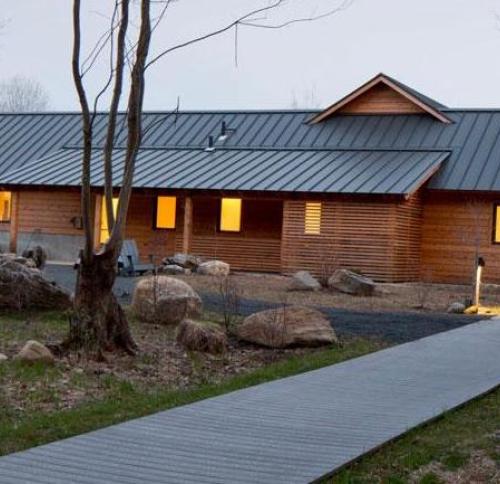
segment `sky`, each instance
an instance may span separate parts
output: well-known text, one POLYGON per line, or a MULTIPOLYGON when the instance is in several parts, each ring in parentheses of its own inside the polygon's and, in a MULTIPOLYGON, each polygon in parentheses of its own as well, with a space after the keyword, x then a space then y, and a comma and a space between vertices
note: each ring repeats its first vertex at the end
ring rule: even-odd
MULTIPOLYGON (((170 54, 148 69, 145 106, 149 110, 171 110, 179 101, 181 109, 289 109, 295 106, 318 109, 329 105, 379 72, 384 72, 451 107, 500 107, 500 0, 354 0, 350 7, 332 16, 313 22, 298 23, 280 30, 239 27, 236 50, 235 34, 231 32, 170 54)), ((70 0, 1 0, 0 20, 4 23, 0 36, 0 80, 19 75, 35 79, 43 85, 50 97, 50 109, 56 111, 76 110, 78 106, 70 70, 72 36, 70 0)), ((154 34, 152 53, 221 27, 248 10, 268 4, 270 0, 175 0, 154 34)), ((272 24, 325 12, 339 4, 341 0, 288 0, 286 6, 258 21, 272 24)), ((83 0, 85 46, 88 50, 105 30, 109 22, 111 0, 83 0)), ((85 79, 90 94, 97 91, 107 73, 107 63, 104 57, 85 79)))

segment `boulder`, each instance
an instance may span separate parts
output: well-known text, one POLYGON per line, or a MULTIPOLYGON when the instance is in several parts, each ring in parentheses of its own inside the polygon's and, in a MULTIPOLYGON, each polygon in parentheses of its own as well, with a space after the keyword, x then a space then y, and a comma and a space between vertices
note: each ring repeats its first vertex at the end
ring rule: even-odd
POLYGON ((15 309, 65 309, 71 306, 71 302, 70 295, 55 284, 43 277, 40 271, 29 268, 12 260, 4 259, 0 261, 0 308, 15 309))
POLYGON ((321 289, 321 285, 318 280, 307 271, 299 271, 294 274, 290 285, 289 290, 296 291, 316 291, 321 289))
POLYGON ((190 269, 194 270, 201 264, 202 260, 198 257, 190 254, 181 253, 177 253, 172 256, 168 257, 163 260, 163 265, 177 265, 182 267, 186 269, 190 269))
POLYGON ((159 274, 174 275, 176 275, 185 274, 186 270, 182 267, 178 265, 174 264, 168 264, 166 265, 160 266, 157 270, 159 274))
POLYGON ((448 313, 457 314, 463 314, 466 309, 466 308, 465 304, 458 302, 454 302, 449 305, 449 306, 447 310, 448 313))
POLYGON ((202 301, 198 294, 186 283, 179 279, 163 275, 151 276, 141 279, 137 284, 134 291, 132 305, 133 310, 138 319, 144 322, 162 324, 166 325, 177 324, 187 318, 192 317, 196 318, 201 315, 202 307, 202 301))
POLYGON ((290 306, 258 312, 249 316, 237 327, 237 334, 239 339, 245 341, 273 348, 282 348, 292 346, 315 346, 338 343, 336 335, 329 322, 321 312, 310 308, 298 306, 290 306))
POLYGON ((230 272, 230 265, 222 261, 218 260, 212 260, 210 261, 204 262, 199 265, 196 272, 201 275, 218 276, 228 276, 230 272))
POLYGON ((22 256, 27 259, 33 261, 35 268, 43 269, 46 263, 47 259, 47 252, 43 247, 39 246, 35 246, 35 247, 27 249, 23 251, 22 256))
POLYGON ((224 352, 227 347, 227 337, 225 332, 218 326, 212 323, 202 322, 186 319, 179 326, 177 330, 177 342, 188 350, 206 352, 215 354, 224 352))
POLYGON ((33 363, 40 362, 49 364, 54 363, 55 359, 54 356, 48 348, 42 344, 37 341, 29 340, 24 346, 15 357, 15 359, 25 363, 33 363))
POLYGON ((8 357, 4 354, 0 353, 0 364, 8 360, 8 357))
POLYGON ((345 269, 337 269, 328 281, 328 286, 332 289, 349 294, 363 296, 372 296, 375 290, 376 285, 375 285, 374 281, 369 278, 345 269))

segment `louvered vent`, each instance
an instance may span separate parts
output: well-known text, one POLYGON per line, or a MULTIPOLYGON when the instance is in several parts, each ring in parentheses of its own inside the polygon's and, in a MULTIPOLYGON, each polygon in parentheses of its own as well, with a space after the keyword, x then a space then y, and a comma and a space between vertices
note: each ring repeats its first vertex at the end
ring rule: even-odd
POLYGON ((319 235, 321 230, 321 216, 322 206, 321 202, 306 202, 305 209, 305 224, 304 233, 308 235, 319 235))

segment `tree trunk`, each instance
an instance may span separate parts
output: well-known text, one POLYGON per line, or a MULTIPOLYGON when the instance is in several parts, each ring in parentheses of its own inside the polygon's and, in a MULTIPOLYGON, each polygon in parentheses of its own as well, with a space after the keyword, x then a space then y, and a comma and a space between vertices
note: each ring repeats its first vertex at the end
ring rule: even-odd
POLYGON ((124 312, 112 290, 117 275, 115 251, 104 249, 101 253, 93 254, 88 261, 82 256, 78 271, 73 311, 70 320, 70 331, 68 340, 63 345, 66 350, 83 350, 89 354, 93 354, 99 359, 104 358, 104 352, 120 349, 134 355, 137 347, 131 335, 127 319, 124 312))

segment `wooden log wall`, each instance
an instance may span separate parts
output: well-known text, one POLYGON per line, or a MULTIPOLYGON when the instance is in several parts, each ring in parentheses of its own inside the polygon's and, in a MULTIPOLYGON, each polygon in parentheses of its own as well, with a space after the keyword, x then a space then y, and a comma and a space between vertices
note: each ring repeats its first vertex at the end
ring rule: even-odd
MULTIPOLYGON (((218 231, 220 203, 219 199, 206 197, 192 197, 193 221, 191 245, 191 253, 209 258, 219 258, 229 263, 234 269, 241 270, 265 272, 280 272, 281 268, 280 256, 281 248, 281 227, 283 206, 281 200, 268 200, 244 199, 242 207, 242 220, 241 231, 237 233, 223 232, 218 231)), ((179 227, 179 236, 176 243, 176 250, 180 251, 182 247, 182 227, 179 227)), ((183 211, 182 201, 179 205, 183 211)))
POLYGON ((467 195, 463 193, 440 193, 428 191, 425 197, 422 236, 422 278, 435 282, 446 283, 470 283, 474 276, 474 268, 477 246, 480 255, 484 257, 486 264, 483 274, 483 281, 491 283, 500 284, 500 245, 493 243, 494 204, 500 202, 500 196, 496 197, 492 195, 467 195))
POLYGON ((361 273, 380 281, 394 282, 412 280, 417 280, 419 276, 419 255, 421 204, 419 196, 409 200, 386 200, 371 198, 362 200, 353 198, 323 201, 322 206, 321 235, 304 235, 305 200, 285 201, 284 210, 282 252, 282 268, 284 273, 292 273, 299 270, 308 270, 319 276, 326 276, 338 267, 347 268, 361 273))

